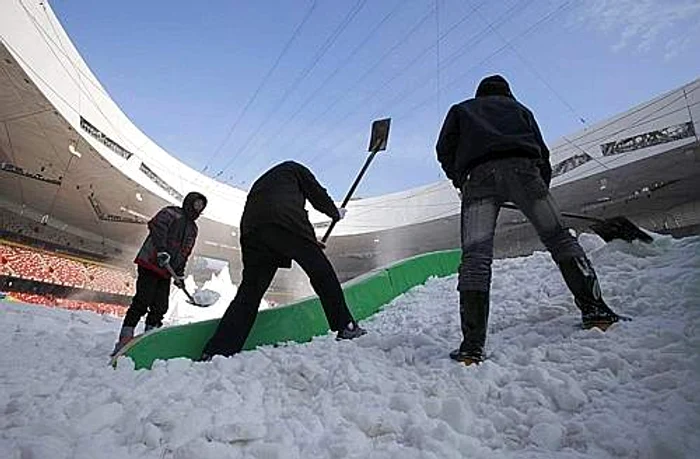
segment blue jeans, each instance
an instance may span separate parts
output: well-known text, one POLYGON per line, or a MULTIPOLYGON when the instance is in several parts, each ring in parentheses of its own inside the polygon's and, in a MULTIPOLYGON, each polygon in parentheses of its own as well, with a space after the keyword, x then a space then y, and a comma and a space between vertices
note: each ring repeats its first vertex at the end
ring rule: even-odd
POLYGON ((479 291, 486 292, 490 290, 494 235, 501 204, 509 201, 515 203, 536 229, 540 239, 557 263, 575 258, 587 258, 577 241, 562 224, 560 212, 541 176, 535 160, 524 158, 504 158, 481 164, 473 169, 462 187, 461 232, 462 257, 459 272, 458 291, 479 291))

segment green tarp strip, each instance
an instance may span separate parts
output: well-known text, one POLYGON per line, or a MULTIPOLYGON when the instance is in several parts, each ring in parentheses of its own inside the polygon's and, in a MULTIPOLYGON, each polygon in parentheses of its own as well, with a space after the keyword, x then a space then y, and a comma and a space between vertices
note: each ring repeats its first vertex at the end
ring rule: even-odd
MULTIPOLYGON (((343 285, 346 301, 356 319, 362 320, 376 313, 386 304, 415 286, 423 284, 429 277, 442 277, 456 273, 460 259, 460 250, 450 250, 419 255, 370 272, 343 285)), ((318 297, 313 297, 280 307, 260 312, 243 349, 253 349, 259 346, 288 342, 305 342, 328 332, 328 326, 318 297)), ((154 361, 182 357, 195 359, 199 357, 204 346, 215 330, 219 320, 215 319, 196 323, 164 328, 138 338, 125 348, 124 354, 134 361, 136 369, 151 368, 154 361)))

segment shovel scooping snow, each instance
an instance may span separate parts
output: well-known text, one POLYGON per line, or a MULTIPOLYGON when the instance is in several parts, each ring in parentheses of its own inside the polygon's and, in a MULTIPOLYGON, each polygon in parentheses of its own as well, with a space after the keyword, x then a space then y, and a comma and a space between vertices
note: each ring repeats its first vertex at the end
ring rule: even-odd
POLYGON ((183 289, 188 297, 188 302, 196 306, 202 307, 206 307, 210 306, 214 304, 219 300, 220 296, 218 292, 213 291, 209 289, 198 289, 190 296, 187 291, 183 289))
POLYGON ((173 278, 181 280, 181 282, 175 284, 185 293, 188 299, 187 302, 195 306, 202 307, 207 307, 212 305, 217 302, 220 297, 220 293, 207 289, 198 289, 192 294, 189 293, 184 285, 184 279, 177 275, 172 268, 169 263, 165 263, 166 268, 173 278))

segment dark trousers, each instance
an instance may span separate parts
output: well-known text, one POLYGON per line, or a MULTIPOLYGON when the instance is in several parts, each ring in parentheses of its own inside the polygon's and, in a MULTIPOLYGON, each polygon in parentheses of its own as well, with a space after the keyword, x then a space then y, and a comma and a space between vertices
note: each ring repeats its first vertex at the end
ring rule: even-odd
POLYGON ((136 286, 136 293, 128 310, 124 318, 123 327, 135 327, 138 323, 142 316, 147 315, 146 320, 146 326, 158 328, 162 325, 162 320, 168 309, 169 304, 170 282, 170 278, 163 278, 154 272, 140 266, 139 265, 136 286))
POLYGON ((257 316, 259 305, 278 268, 285 265, 285 260, 295 260, 309 277, 312 286, 319 298, 331 331, 338 331, 354 320, 346 304, 340 284, 334 269, 319 245, 280 227, 267 225, 242 238, 241 243, 244 268, 241 283, 235 297, 220 321, 216 331, 205 347, 204 353, 211 355, 222 355, 229 356, 241 351, 257 316))
POLYGON ((508 201, 515 203, 535 228, 541 240, 557 263, 574 258, 586 258, 585 254, 576 240, 562 224, 559 210, 542 178, 534 160, 526 158, 506 158, 485 163, 478 166, 470 173, 462 188, 461 228, 462 258, 459 270, 458 290, 488 292, 490 288, 494 237, 497 219, 501 204, 508 201))

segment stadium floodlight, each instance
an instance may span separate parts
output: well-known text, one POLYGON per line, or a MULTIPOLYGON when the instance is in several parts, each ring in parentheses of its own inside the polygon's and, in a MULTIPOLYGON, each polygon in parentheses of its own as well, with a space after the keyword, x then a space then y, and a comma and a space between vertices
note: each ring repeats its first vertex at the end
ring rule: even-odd
POLYGON ((121 205, 120 210, 123 212, 125 212, 135 217, 137 217, 146 220, 150 220, 148 219, 150 218, 143 214, 131 209, 121 205))
POLYGON ((68 148, 69 152, 73 155, 79 158, 83 157, 82 156, 82 154, 76 149, 74 144, 72 143, 70 143, 68 148))

